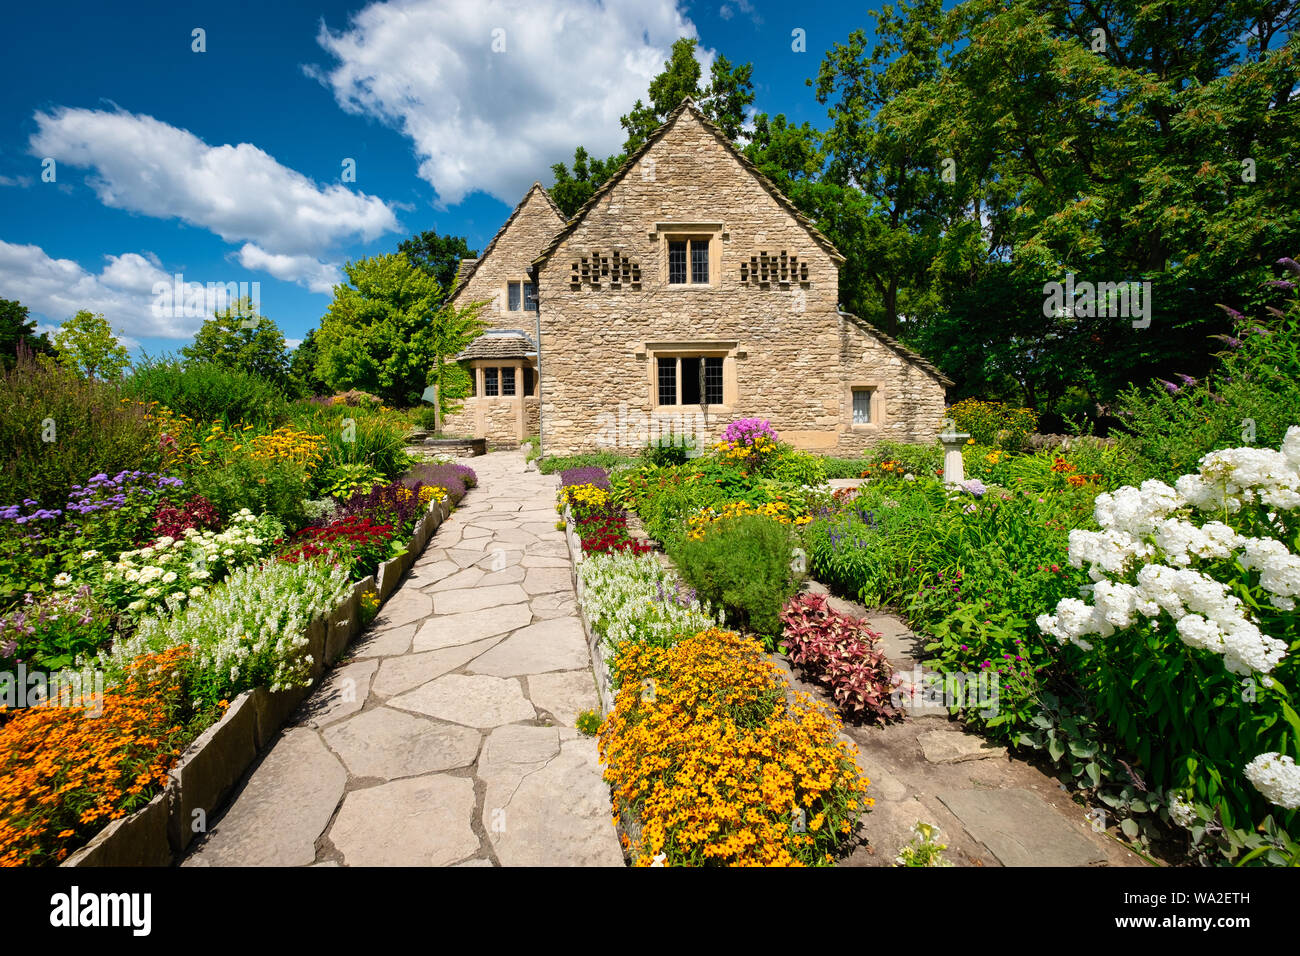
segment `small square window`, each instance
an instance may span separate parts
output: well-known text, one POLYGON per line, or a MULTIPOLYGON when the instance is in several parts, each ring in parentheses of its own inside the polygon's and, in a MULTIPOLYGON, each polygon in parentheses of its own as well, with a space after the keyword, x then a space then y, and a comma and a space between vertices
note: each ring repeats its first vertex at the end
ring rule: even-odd
POLYGON ((853 403, 853 425, 871 424, 871 408, 872 390, 866 389, 854 389, 852 393, 853 403))
POLYGON ((501 379, 501 396, 514 396, 516 393, 516 379, 514 367, 504 367, 500 369, 501 379))
POLYGON ((524 311, 537 311, 537 295, 535 283, 530 282, 523 282, 523 307, 524 311))
POLYGON ((499 393, 499 383, 498 368, 483 368, 484 378, 484 395, 490 397, 496 397, 499 393))
POLYGON ((508 311, 519 311, 521 308, 521 282, 508 282, 508 311))

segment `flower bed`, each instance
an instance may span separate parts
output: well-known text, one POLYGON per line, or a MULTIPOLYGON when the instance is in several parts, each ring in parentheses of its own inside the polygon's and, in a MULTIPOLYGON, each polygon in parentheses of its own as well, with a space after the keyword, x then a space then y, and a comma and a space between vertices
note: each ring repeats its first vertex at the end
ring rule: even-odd
POLYGON ((777 668, 764 660, 761 645, 733 633, 711 628, 668 648, 631 643, 619 660, 620 689, 614 709, 600 729, 599 750, 613 794, 615 812, 636 837, 622 836, 635 865, 829 865, 872 801, 850 746, 838 740, 839 719, 800 694, 789 704, 777 668))

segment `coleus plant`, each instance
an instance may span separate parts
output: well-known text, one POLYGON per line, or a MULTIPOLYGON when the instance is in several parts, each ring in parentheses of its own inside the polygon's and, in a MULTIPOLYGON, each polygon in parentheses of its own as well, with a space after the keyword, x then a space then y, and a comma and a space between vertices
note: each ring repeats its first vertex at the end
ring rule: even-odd
POLYGON ((792 663, 799 667, 809 679, 826 687, 842 713, 848 718, 881 724, 903 719, 904 713, 894 702, 895 680, 890 662, 875 647, 880 635, 872 631, 862 621, 832 610, 823 595, 804 594, 793 597, 782 610, 783 640, 792 663))

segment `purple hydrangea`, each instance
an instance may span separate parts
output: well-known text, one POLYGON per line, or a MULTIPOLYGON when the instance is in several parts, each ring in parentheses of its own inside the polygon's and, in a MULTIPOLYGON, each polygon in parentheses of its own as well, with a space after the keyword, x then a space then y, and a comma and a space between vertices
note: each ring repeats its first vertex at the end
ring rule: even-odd
POLYGON ((961 483, 960 487, 966 491, 978 497, 982 497, 987 491, 987 487, 983 482, 976 478, 971 478, 961 483))

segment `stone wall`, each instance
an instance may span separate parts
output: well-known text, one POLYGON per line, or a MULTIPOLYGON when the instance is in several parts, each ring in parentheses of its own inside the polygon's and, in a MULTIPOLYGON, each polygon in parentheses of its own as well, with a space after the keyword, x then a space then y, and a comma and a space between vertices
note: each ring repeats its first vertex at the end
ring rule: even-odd
POLYGON ((931 375, 892 364, 898 353, 874 348, 844 332, 838 309, 837 260, 757 180, 688 108, 625 176, 601 197, 539 269, 542 336, 542 440, 546 455, 559 455, 602 450, 634 451, 644 439, 647 420, 680 420, 690 430, 700 424, 700 406, 654 407, 655 355, 713 347, 724 357, 724 403, 709 408, 704 437, 714 439, 731 419, 755 416, 769 419, 782 436, 798 446, 827 452, 855 450, 871 440, 933 433, 929 420, 943 405, 943 389, 931 375), (667 284, 667 236, 709 235, 711 261, 709 286, 667 284), (849 379, 875 376, 892 423, 880 436, 852 429, 849 379), (874 356, 866 368, 845 368, 844 355, 874 356))
POLYGON ((536 325, 536 312, 521 310, 512 312, 507 309, 506 285, 508 281, 521 281, 527 278, 532 261, 564 224, 564 220, 539 185, 535 183, 489 246, 484 250, 469 280, 458 291, 454 300, 459 307, 480 300, 490 301, 480 315, 490 328, 522 329, 533 335, 536 325))
POLYGON ((444 434, 451 436, 467 436, 485 438, 492 444, 516 445, 529 434, 535 433, 536 423, 529 424, 527 403, 533 403, 533 416, 536 416, 536 398, 510 397, 472 397, 464 399, 462 409, 458 412, 444 417, 442 425, 444 434), (526 403, 521 417, 521 401, 526 403))

